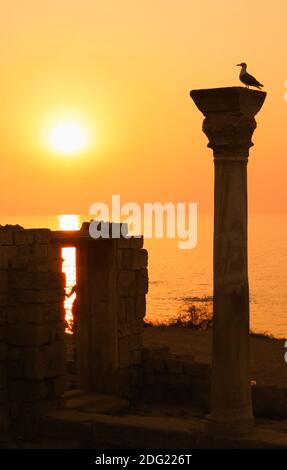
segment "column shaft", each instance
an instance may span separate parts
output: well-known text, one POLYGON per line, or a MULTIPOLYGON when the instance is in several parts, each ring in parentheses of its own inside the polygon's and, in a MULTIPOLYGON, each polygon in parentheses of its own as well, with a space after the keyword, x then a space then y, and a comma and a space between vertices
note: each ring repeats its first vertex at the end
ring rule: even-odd
POLYGON ((265 99, 266 93, 250 90, 240 87, 232 87, 206 90, 193 90, 190 95, 199 109, 204 115, 203 131, 209 139, 208 147, 213 149, 215 168, 214 213, 214 300, 212 372, 212 384, 211 413, 207 421, 208 429, 218 434, 236 435, 248 433, 252 429, 253 420, 249 366, 249 298, 247 252, 247 166, 249 149, 253 144, 251 140, 256 124, 254 117, 261 107, 265 99))

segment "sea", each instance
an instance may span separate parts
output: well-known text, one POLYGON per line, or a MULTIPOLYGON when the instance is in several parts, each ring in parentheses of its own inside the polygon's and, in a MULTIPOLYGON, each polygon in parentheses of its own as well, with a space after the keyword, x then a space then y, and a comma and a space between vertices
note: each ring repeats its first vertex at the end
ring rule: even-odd
MULTIPOLYGON (((147 310, 146 319, 153 323, 167 322, 184 312, 187 306, 194 303, 198 304, 212 301, 212 259, 213 217, 206 214, 198 214, 198 223, 197 244, 193 249, 183 250, 178 248, 178 239, 145 239, 145 246, 149 254, 149 292, 147 296, 147 310)), ((278 338, 287 338, 287 214, 257 214, 249 216, 248 229, 248 235, 250 302, 250 322, 251 330, 258 333, 266 333, 278 338)), ((60 229, 61 215, 49 216, 20 216, 0 216, 0 224, 19 224, 26 228, 45 227, 55 230, 60 229)), ((84 216, 78 216, 79 224, 84 220, 90 220, 84 216)))

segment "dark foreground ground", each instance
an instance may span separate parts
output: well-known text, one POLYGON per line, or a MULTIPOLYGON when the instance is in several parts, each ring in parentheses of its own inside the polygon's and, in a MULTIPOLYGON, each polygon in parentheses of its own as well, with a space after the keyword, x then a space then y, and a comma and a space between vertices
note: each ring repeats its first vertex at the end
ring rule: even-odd
MULTIPOLYGON (((195 330, 190 328, 170 327, 149 327, 144 329, 144 345, 146 348, 164 346, 169 347, 172 353, 188 356, 192 355, 196 361, 210 363, 211 359, 212 330, 195 330)), ((257 384, 275 385, 283 387, 287 387, 287 364, 283 358, 287 350, 284 339, 276 339, 265 337, 258 335, 250 335, 250 342, 251 366, 251 379, 256 381, 257 384)))
MULTIPOLYGON (((198 448, 262 448, 287 449, 287 419, 277 419, 256 417, 254 429, 250 435, 240 438, 209 436, 205 429, 205 411, 177 400, 173 403, 158 402, 142 402, 130 403, 126 400, 115 397, 96 394, 87 394, 76 390, 72 390, 65 395, 65 408, 47 413, 42 420, 42 438, 30 441, 21 439, 14 441, 0 444, 1 448, 61 448, 127 449, 131 448, 158 449, 167 448, 189 449, 198 448)), ((167 327, 149 327, 144 329, 144 348, 168 347, 171 353, 182 356, 192 356, 194 360, 203 363, 211 363, 211 350, 212 330, 194 330, 189 328, 167 327)), ((273 385, 287 388, 287 365, 284 360, 285 349, 285 340, 280 340, 251 335, 251 378, 259 385, 273 385)))

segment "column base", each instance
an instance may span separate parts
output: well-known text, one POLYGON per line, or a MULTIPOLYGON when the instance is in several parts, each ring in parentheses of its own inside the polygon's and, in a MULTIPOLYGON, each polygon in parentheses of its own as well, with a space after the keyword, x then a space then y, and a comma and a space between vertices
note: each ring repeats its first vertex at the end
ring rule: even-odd
POLYGON ((239 418, 234 418, 231 413, 230 416, 217 416, 215 417, 211 414, 205 416, 205 418, 203 421, 203 429, 207 434, 225 437, 243 437, 248 435, 251 433, 254 426, 254 421, 253 417, 239 418))

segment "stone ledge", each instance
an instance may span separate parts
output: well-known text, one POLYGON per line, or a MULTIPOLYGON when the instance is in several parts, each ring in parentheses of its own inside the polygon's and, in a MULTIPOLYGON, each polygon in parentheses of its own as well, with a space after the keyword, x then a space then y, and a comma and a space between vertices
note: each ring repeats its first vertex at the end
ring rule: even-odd
POLYGON ((242 438, 229 438, 210 436, 204 432, 204 420, 193 418, 185 419, 150 416, 127 415, 121 416, 111 416, 100 414, 66 410, 47 413, 42 419, 45 436, 62 437, 81 440, 84 447, 87 440, 95 448, 135 448, 158 449, 227 448, 238 448, 242 449, 263 448, 286 449, 286 433, 262 428, 256 426, 250 436, 242 438))
POLYGON ((224 114, 228 113, 242 115, 250 115, 254 116, 259 111, 262 106, 266 96, 266 92, 248 89, 244 87, 225 87, 221 88, 217 88, 193 90, 190 93, 191 98, 193 99, 198 109, 206 116, 213 114, 224 114))

